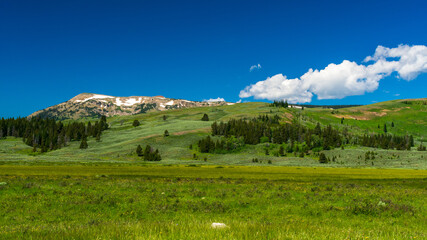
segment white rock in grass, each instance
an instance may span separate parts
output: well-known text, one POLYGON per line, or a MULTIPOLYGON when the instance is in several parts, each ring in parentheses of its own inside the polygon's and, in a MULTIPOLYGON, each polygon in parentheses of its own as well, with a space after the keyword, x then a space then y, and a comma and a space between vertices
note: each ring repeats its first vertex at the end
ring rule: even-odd
POLYGON ((212 223, 211 226, 213 228, 226 228, 227 227, 226 224, 222 223, 212 223))

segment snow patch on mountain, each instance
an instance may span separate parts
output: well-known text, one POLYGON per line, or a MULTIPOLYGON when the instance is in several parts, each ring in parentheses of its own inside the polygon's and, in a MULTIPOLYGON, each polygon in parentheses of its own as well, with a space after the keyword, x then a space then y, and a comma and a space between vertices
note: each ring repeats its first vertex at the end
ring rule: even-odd
POLYGON ((92 99, 100 99, 109 98, 113 98, 115 97, 105 95, 101 95, 97 94, 95 95, 94 95, 88 98, 86 98, 82 100, 75 100, 75 102, 85 102, 92 99))

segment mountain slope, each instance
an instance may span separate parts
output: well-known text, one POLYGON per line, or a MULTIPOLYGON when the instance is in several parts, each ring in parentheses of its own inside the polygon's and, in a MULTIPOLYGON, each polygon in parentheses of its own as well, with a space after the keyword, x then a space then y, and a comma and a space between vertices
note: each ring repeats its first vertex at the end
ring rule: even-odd
MULTIPOLYGON (((318 121, 324 126, 329 125, 340 129, 347 128, 350 132, 360 135, 367 133, 382 133, 384 124, 388 125, 388 133, 397 135, 406 134, 413 134, 417 145, 427 137, 427 106, 424 99, 415 100, 398 100, 357 107, 345 108, 336 110, 319 108, 302 109, 296 108, 282 108, 270 107, 268 103, 245 103, 207 107, 174 109, 166 111, 150 111, 144 114, 116 116, 107 118, 110 128, 103 132, 100 143, 90 136, 88 140, 89 149, 79 150, 79 142, 71 142, 69 146, 42 154, 31 156, 32 148, 24 144, 21 139, 12 139, 0 140, 0 158, 21 163, 48 162, 79 162, 84 163, 93 162, 98 163, 103 162, 132 163, 143 164, 142 160, 135 155, 136 145, 144 146, 148 144, 159 150, 162 156, 161 164, 198 164, 243 165, 260 165, 252 162, 252 158, 258 158, 266 164, 270 159, 273 165, 312 166, 324 166, 315 158, 307 157, 301 158, 290 153, 285 157, 277 157, 273 154, 265 155, 265 144, 245 146, 240 152, 225 154, 202 154, 195 150, 188 149, 190 144, 196 144, 201 139, 209 135, 213 121, 227 121, 233 118, 249 118, 265 114, 282 116, 282 122, 298 121, 302 124, 314 127, 318 121), (205 112, 209 115, 209 121, 200 121, 205 112), (140 121, 141 125, 137 127, 131 126, 135 119, 140 121), (169 138, 162 135, 166 129, 170 134, 169 138), (337 115, 343 115, 344 119, 343 125, 337 115), (357 120, 346 116, 356 116, 357 120), (199 160, 194 159, 195 153, 199 160), (377 117, 374 112, 380 112, 377 117), (206 156, 207 162, 202 161, 206 156), (394 127, 390 126, 393 121, 394 127)), ((348 145, 345 150, 339 149, 325 151, 328 157, 338 156, 337 162, 330 163, 330 166, 349 167, 372 167, 372 161, 365 162, 358 159, 365 156, 366 151, 374 151, 378 153, 373 166, 384 168, 400 168, 405 167, 427 169, 426 152, 415 151, 415 147, 410 151, 405 151, 377 149, 348 145)), ((270 144, 272 154, 278 147, 270 144)))
POLYGON ((162 111, 170 109, 176 109, 209 106, 228 105, 232 103, 220 102, 201 102, 178 99, 167 98, 160 96, 149 97, 143 96, 118 97, 99 94, 82 93, 65 102, 47 108, 33 113, 28 117, 34 117, 36 116, 44 118, 46 117, 60 120, 69 119, 75 119, 87 117, 98 117, 104 115, 108 117, 119 115, 133 115, 150 111, 162 111))

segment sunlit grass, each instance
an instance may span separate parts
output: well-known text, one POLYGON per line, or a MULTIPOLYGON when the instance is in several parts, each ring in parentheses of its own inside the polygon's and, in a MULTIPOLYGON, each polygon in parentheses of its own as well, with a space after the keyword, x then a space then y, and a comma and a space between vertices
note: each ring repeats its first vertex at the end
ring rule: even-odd
POLYGON ((410 239, 414 237, 421 239, 427 237, 426 207, 425 203, 427 171, 412 170, 339 169, 317 168, 265 167, 162 166, 130 167, 94 166, 0 166, 0 182, 7 183, 0 186, 0 201, 2 205, 0 223, 0 238, 9 239, 368 239, 410 239), (213 229, 209 226, 214 222, 224 223, 229 227, 222 229, 213 229))

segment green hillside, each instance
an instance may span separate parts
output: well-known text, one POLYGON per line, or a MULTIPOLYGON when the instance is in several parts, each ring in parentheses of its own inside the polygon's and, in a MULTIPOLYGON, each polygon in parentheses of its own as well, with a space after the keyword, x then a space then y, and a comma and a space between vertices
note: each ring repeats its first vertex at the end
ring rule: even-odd
MULTIPOLYGON (((393 101, 364 106, 334 110, 318 108, 275 108, 266 103, 245 103, 233 105, 152 112, 131 116, 117 116, 106 119, 111 127, 102 132, 101 142, 88 136, 88 149, 79 149, 80 141, 71 141, 68 146, 43 153, 35 152, 19 138, 9 137, 0 139, 0 200, 3 204, 3 216, 0 220, 0 239, 255 239, 426 239, 426 209, 427 151, 383 149, 363 147, 349 143, 333 149, 320 151, 334 161, 319 164, 319 156, 314 151, 301 157, 294 153, 276 156, 280 145, 266 142, 255 145, 249 145, 227 154, 200 153, 195 147, 200 139, 211 135, 211 126, 214 121, 256 117, 260 115, 280 115, 280 122, 297 122, 312 129, 320 122, 323 128, 329 125, 358 136, 367 133, 382 133, 385 123, 390 134, 413 134, 416 146, 427 136, 425 100, 393 101), (148 144, 159 150, 163 160, 158 162, 149 162, 136 155, 136 147, 148 144), (213 228, 212 223, 222 223, 227 226, 221 229, 213 228), (209 116, 209 121, 200 120, 205 113, 209 116), (134 120, 141 122, 140 126, 133 127, 134 120), (163 136, 166 129, 170 136, 163 136)), ((78 121, 92 123, 99 119, 81 119, 78 121)))
MULTIPOLYGON (((159 149, 163 159, 160 164, 258 165, 323 166, 315 156, 307 156, 303 158, 289 153, 286 157, 276 157, 273 153, 278 152, 278 146, 270 144, 247 145, 239 151, 228 154, 202 154, 195 150, 189 150, 189 144, 195 144, 203 137, 210 135, 210 126, 215 121, 227 121, 233 118, 245 118, 254 117, 264 114, 280 116, 282 122, 296 121, 313 128, 318 121, 325 126, 329 124, 340 129, 346 128, 354 134, 375 133, 382 133, 384 124, 387 125, 388 133, 400 135, 405 134, 413 134, 417 145, 427 136, 427 107, 425 98, 415 100, 398 100, 385 102, 364 106, 340 109, 336 110, 320 108, 307 108, 303 110, 298 108, 281 108, 271 107, 266 103, 244 103, 225 106, 195 108, 148 113, 130 116, 119 116, 107 118, 111 128, 103 133, 100 143, 93 138, 88 139, 89 148, 84 150, 79 149, 79 142, 73 142, 68 146, 61 149, 41 154, 32 152, 32 148, 24 144, 21 139, 8 138, 0 141, 0 159, 4 162, 29 163, 100 163, 147 164, 134 154, 137 145, 149 145, 159 149), (208 114, 210 121, 200 121, 204 113, 208 114), (141 125, 137 127, 131 126, 134 120, 140 121, 141 125), (170 134, 169 138, 162 135, 166 129, 170 134), (266 147, 273 154, 265 155, 266 147), (255 163, 251 161, 255 157, 260 161, 255 163), (167 116, 165 121, 162 116, 167 116)), ((414 147, 411 151, 405 151, 374 149, 348 145, 345 150, 339 149, 325 151, 327 156, 334 156, 338 158, 336 162, 327 166, 350 167, 368 166, 391 168, 397 167, 422 168, 427 168, 425 152, 416 151, 414 147), (361 160, 366 151, 374 150, 378 156, 375 162, 361 160)))
POLYGON ((420 140, 424 137, 425 140, 427 134, 427 99, 394 100, 363 106, 333 110, 329 109, 321 109, 319 108, 306 110, 305 115, 324 124, 340 125, 341 118, 344 118, 344 125, 354 126, 358 131, 365 132, 382 132, 384 124, 386 124, 388 132, 395 134, 411 134, 420 140), (394 127, 391 126, 393 122, 394 127))

